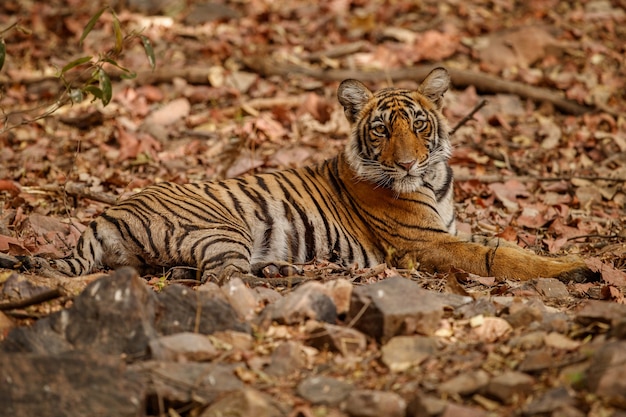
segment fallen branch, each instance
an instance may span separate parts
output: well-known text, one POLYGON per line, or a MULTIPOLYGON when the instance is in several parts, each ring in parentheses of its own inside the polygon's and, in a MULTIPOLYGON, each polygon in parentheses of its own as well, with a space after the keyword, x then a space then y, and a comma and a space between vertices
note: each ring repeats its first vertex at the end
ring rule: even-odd
POLYGON ((61 297, 64 293, 58 288, 48 290, 35 295, 31 297, 19 300, 0 303, 0 311, 6 310, 10 310, 28 307, 29 306, 38 304, 54 299, 61 297))
POLYGON ((461 119, 454 127, 450 132, 450 135, 452 135, 462 126, 470 120, 472 120, 474 115, 483 107, 487 104, 487 100, 483 99, 472 109, 472 111, 461 119))
MULTIPOLYGON (((421 65, 407 68, 393 69, 386 71, 368 71, 337 69, 327 70, 303 66, 285 62, 281 62, 265 57, 244 57, 243 62, 250 69, 264 76, 306 75, 324 81, 339 81, 350 78, 356 78, 365 82, 388 80, 394 81, 405 80, 423 80, 434 67, 433 65, 421 65)), ((513 94, 537 101, 547 101, 563 112, 578 115, 588 112, 593 109, 581 105, 565 98, 559 93, 548 89, 531 86, 518 82, 505 80, 491 75, 472 71, 449 68, 453 86, 462 88, 472 85, 479 91, 486 93, 502 93, 513 94)))
POLYGON ((47 192, 64 192, 74 197, 85 198, 105 203, 111 205, 115 205, 118 199, 114 196, 103 192, 96 192, 89 189, 87 185, 73 182, 68 182, 63 185, 47 185, 36 187, 22 187, 22 190, 28 192, 36 192, 40 191, 47 192))
POLYGON ((455 182, 477 181, 483 183, 488 183, 505 182, 511 180, 516 180, 522 183, 535 181, 544 182, 569 181, 573 179, 578 179, 592 181, 626 182, 626 179, 622 178, 615 178, 596 176, 580 176, 576 175, 570 176, 548 177, 522 176, 504 176, 495 174, 493 175, 482 175, 478 176, 466 175, 455 175, 454 178, 455 182))

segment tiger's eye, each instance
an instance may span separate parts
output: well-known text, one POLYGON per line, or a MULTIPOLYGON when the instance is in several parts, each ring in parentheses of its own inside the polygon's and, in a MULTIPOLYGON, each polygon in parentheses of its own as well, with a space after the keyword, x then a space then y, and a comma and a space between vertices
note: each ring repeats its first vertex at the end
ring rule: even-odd
POLYGON ((387 131, 387 129, 384 125, 380 124, 373 127, 373 129, 374 133, 380 136, 386 135, 387 131))
POLYGON ((420 131, 425 129, 427 125, 425 121, 421 120, 416 120, 415 122, 414 120, 413 126, 416 131, 420 131))

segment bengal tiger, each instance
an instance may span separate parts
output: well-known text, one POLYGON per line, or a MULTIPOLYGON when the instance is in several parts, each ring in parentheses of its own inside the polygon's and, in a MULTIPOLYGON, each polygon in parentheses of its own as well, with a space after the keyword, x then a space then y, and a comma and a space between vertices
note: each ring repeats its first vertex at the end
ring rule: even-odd
POLYGON ((110 208, 88 225, 70 257, 50 262, 54 269, 65 275, 76 276, 102 268, 135 267, 144 273, 182 266, 197 268, 203 280, 260 274, 265 266, 298 264, 320 259, 363 268, 385 263, 400 268, 415 268, 428 272, 445 272, 455 267, 477 275, 526 280, 539 277, 554 277, 564 280, 584 281, 598 278, 581 260, 546 258, 497 239, 486 241, 480 238, 457 236, 453 198, 453 174, 448 162, 451 150, 448 125, 442 113, 443 97, 451 82, 446 68, 435 68, 415 90, 388 88, 373 92, 356 79, 345 80, 338 86, 337 97, 352 128, 345 150, 338 155, 315 165, 230 179, 181 185, 167 182, 151 186, 110 208))

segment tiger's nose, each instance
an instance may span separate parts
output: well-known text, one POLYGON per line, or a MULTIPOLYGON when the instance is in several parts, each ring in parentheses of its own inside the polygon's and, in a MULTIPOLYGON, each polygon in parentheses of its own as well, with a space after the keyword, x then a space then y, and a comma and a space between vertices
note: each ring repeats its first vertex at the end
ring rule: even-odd
POLYGON ((408 172, 414 166, 416 162, 415 158, 414 160, 407 162, 396 162, 397 165, 403 168, 408 172))

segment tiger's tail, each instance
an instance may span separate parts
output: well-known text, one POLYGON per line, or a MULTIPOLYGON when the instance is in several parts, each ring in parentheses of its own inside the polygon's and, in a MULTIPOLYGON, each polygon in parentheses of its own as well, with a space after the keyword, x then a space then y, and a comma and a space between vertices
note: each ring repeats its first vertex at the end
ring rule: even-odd
POLYGON ((97 238, 96 227, 96 221, 93 221, 80 237, 76 246, 72 254, 64 258, 49 261, 50 267, 66 276, 78 276, 90 273, 100 266, 104 251, 101 240, 97 238))

